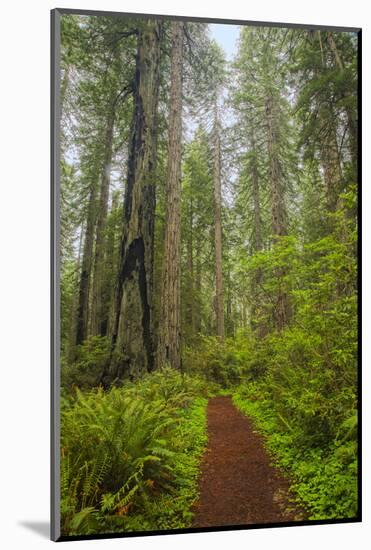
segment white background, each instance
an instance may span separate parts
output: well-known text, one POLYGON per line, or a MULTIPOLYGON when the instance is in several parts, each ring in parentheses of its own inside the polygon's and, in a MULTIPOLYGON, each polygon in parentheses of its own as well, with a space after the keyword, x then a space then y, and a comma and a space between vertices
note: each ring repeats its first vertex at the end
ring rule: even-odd
MULTIPOLYGON (((217 3, 211 0, 187 0, 182 2, 138 0, 125 2, 116 0, 71 0, 57 3, 47 0, 8 0, 1 6, 0 51, 0 110, 1 161, 0 166, 0 280, 0 422, 0 545, 5 549, 21 548, 34 549, 54 544, 48 540, 49 496, 49 93, 50 33, 49 10, 58 7, 187 15, 253 20, 363 27, 364 91, 363 113, 364 143, 363 147, 364 273, 365 286, 363 290, 364 314, 364 427, 370 432, 370 380, 369 371, 370 345, 367 341, 367 332, 371 325, 370 312, 370 257, 367 250, 370 240, 370 188, 368 182, 370 174, 370 61, 370 21, 365 0, 261 0, 252 2, 233 0, 217 3)), ((68 547, 88 548, 169 549, 176 545, 177 549, 213 547, 295 549, 366 549, 366 535, 370 535, 370 484, 369 480, 370 438, 364 437, 364 524, 288 528, 94 541, 70 542, 68 547)))

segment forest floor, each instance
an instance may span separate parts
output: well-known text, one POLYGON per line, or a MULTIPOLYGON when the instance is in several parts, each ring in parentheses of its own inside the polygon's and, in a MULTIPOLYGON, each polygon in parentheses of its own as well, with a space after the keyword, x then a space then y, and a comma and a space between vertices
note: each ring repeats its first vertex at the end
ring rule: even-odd
POLYGON ((230 397, 221 396, 210 399, 207 410, 208 422, 208 446, 202 461, 199 485, 200 497, 194 506, 194 515, 193 527, 227 526, 298 521, 305 519, 305 513, 290 502, 289 481, 280 470, 273 466, 265 448, 263 438, 255 432, 251 421, 235 408, 230 397))

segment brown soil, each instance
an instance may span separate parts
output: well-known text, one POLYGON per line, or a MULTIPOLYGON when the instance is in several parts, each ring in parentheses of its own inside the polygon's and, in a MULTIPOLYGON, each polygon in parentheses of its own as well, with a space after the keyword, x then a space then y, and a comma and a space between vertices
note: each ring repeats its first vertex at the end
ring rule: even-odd
POLYGON ((193 527, 227 526, 295 521, 304 519, 303 512, 293 507, 289 500, 289 482, 278 469, 272 466, 264 446, 262 437, 254 432, 251 421, 235 408, 230 397, 217 397, 210 399, 208 406, 208 446, 202 461, 199 485, 200 497, 194 508, 195 513, 193 527))

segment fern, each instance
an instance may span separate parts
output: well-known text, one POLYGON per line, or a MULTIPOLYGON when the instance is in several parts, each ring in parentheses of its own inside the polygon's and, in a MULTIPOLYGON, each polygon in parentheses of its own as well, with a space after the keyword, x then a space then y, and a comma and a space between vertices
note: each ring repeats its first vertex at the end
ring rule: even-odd
MULTIPOLYGON (((87 392, 75 389, 74 399, 64 400, 62 410, 61 503, 62 530, 64 534, 130 529, 137 524, 136 518, 142 517, 141 525, 148 523, 149 528, 155 529, 162 525, 165 509, 158 504, 164 496, 172 499, 165 506, 170 505, 175 495, 184 490, 181 502, 191 504, 190 487, 196 488, 196 477, 194 471, 182 466, 195 460, 190 454, 192 447, 192 425, 187 425, 186 415, 189 407, 196 402, 200 391, 205 392, 207 388, 196 379, 194 388, 192 378, 170 369, 164 369, 146 377, 134 384, 129 383, 122 388, 113 388, 108 392, 98 389, 87 392), (152 518, 149 523, 143 514, 152 518)), ((177 527, 183 512, 179 503, 173 505, 180 508, 169 522, 172 527, 177 527)), ((194 420, 202 423, 202 430, 205 430, 204 415, 194 420)), ((203 411, 206 402, 202 401, 203 411)))

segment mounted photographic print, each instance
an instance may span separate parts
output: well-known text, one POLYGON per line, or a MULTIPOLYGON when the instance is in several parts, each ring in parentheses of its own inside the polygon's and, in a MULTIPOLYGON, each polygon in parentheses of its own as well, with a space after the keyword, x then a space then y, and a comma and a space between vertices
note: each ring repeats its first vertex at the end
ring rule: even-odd
POLYGON ((361 521, 360 472, 358 301, 360 162, 360 29, 57 9, 52 11, 52 539, 63 540, 361 521))

